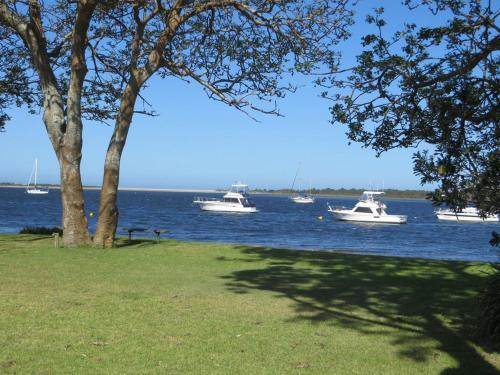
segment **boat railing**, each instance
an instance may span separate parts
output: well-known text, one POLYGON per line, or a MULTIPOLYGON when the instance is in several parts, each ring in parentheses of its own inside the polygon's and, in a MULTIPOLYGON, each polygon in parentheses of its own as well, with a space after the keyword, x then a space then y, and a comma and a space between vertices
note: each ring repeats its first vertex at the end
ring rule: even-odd
POLYGON ((194 200, 194 202, 209 202, 220 201, 220 199, 211 197, 195 197, 194 200))
POLYGON ((328 202, 327 205, 329 211, 338 210, 346 210, 350 209, 350 208, 343 206, 331 206, 328 202))
POLYGON ((459 209, 447 208, 443 208, 441 207, 433 211, 435 212, 433 213, 438 214, 453 215, 460 214, 464 213, 464 210, 459 209))

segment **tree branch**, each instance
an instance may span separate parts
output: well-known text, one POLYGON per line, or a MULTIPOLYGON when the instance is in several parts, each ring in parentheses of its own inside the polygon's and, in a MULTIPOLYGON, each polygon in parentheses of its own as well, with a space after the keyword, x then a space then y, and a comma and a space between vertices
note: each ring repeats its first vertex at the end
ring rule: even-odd
POLYGON ((30 19, 28 23, 21 17, 10 10, 4 2, 0 2, 0 21, 18 34, 31 54, 32 63, 39 76, 40 86, 43 93, 44 101, 44 122, 52 144, 57 155, 59 155, 60 145, 65 124, 64 107, 61 95, 57 86, 57 82, 49 61, 41 19, 39 2, 35 0, 29 0, 29 13, 30 19))
POLYGON ((76 154, 71 157, 80 158, 80 153, 82 141, 81 101, 81 93, 87 70, 85 51, 87 43, 87 33, 91 18, 97 4, 97 0, 80 0, 79 2, 72 35, 71 72, 67 98, 67 123, 65 139, 65 146, 71 146, 76 154))
POLYGON ((430 80, 415 84, 414 87, 418 89, 431 86, 437 83, 446 81, 457 76, 465 75, 471 71, 485 58, 490 54, 495 51, 500 51, 500 35, 497 35, 486 47, 484 50, 474 55, 468 60, 466 64, 459 68, 446 74, 440 75, 430 80))

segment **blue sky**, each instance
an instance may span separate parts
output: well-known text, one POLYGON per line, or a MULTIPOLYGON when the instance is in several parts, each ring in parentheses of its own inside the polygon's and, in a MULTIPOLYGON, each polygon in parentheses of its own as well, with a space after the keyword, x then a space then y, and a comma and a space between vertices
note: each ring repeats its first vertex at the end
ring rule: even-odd
MULTIPOLYGON (((290 186, 299 163, 302 169, 296 187, 324 187, 341 188, 387 187, 405 189, 420 189, 419 177, 413 176, 411 156, 414 150, 394 150, 376 159, 374 152, 354 144, 349 147, 343 127, 330 124, 329 102, 318 96, 320 91, 310 85, 287 97, 279 103, 283 117, 256 115, 261 122, 256 122, 245 115, 220 103, 209 100, 199 86, 172 79, 163 80, 156 78, 151 80, 145 95, 160 115, 156 117, 135 116, 122 157, 120 187, 193 188, 223 188, 237 180, 244 181, 254 188, 278 188, 290 186)), ((0 134, 0 182, 27 183, 35 157, 39 158, 39 182, 59 183, 59 167, 41 120, 41 115, 27 115, 24 110, 13 110, 13 121, 7 125, 7 132, 0 134)), ((409 12, 396 0, 361 0, 357 9, 356 24, 352 29, 353 37, 349 42, 340 46, 345 56, 345 64, 350 65, 353 56, 360 52, 359 41, 361 35, 373 31, 363 22, 367 12, 376 6, 384 6, 392 29, 400 27, 404 22, 435 23, 440 18, 422 10, 409 12)), ((82 167, 83 184, 99 185, 102 178, 102 166, 112 128, 105 125, 87 122, 84 126, 84 145, 82 167)))

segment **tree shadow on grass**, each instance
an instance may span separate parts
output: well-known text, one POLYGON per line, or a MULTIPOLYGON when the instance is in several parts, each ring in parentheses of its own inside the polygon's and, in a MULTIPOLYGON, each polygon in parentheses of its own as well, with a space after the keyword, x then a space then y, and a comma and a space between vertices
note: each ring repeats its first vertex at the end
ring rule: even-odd
POLYGON ((442 351, 455 359, 458 366, 441 371, 441 375, 472 374, 499 374, 498 370, 481 356, 470 342, 473 336, 477 303, 476 294, 484 280, 471 263, 438 261, 417 259, 362 256, 337 253, 294 251, 238 246, 238 250, 244 255, 247 262, 260 262, 258 268, 236 271, 226 277, 228 288, 238 293, 246 293, 253 289, 271 291, 294 302, 295 314, 292 320, 307 320, 313 322, 326 322, 355 330, 367 335, 379 335, 390 338, 393 345, 397 346, 399 355, 420 362, 430 361, 442 351))
POLYGON ((129 239, 124 237, 122 238, 118 238, 115 240, 114 247, 117 248, 121 248, 134 247, 139 248, 152 246, 157 244, 157 241, 152 239, 143 238, 129 239))
POLYGON ((3 238, 0 238, 0 244, 1 242, 12 243, 14 239, 15 240, 20 240, 24 242, 31 242, 49 240, 54 238, 53 235, 28 234, 16 234, 14 235, 3 238))
POLYGON ((54 237, 47 235, 41 235, 19 234, 9 235, 0 237, 0 252, 6 252, 14 250, 22 252, 30 251, 34 242, 41 242, 46 244, 46 246, 53 247, 54 245, 54 237))
MULTIPOLYGON (((164 244, 167 242, 172 242, 172 239, 161 239, 159 243, 156 239, 138 237, 129 240, 127 237, 119 237, 115 239, 114 248, 139 248, 148 247, 159 244, 164 244)), ((30 242, 41 241, 51 241, 49 245, 53 246, 54 237, 49 235, 35 235, 21 234, 17 234, 12 236, 2 238, 0 236, 0 246, 4 243, 8 244, 10 247, 13 243, 18 244, 25 244, 30 242)), ((59 247, 64 248, 63 239, 61 236, 59 239, 59 247)))

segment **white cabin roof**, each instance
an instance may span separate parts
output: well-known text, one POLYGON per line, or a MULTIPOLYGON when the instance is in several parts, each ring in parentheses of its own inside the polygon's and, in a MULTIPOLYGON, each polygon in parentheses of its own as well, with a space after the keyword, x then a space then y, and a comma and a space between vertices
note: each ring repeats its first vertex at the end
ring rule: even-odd
POLYGON ((364 190, 363 195, 381 195, 385 194, 385 192, 375 191, 365 191, 364 190))
POLYGON ((236 184, 232 184, 230 189, 226 194, 224 197, 243 198, 245 198, 248 193, 248 186, 249 185, 238 182, 234 183, 236 184))
POLYGON ((245 194, 247 193, 249 189, 247 184, 243 184, 239 182, 236 183, 231 185, 230 192, 236 193, 240 193, 245 194))

